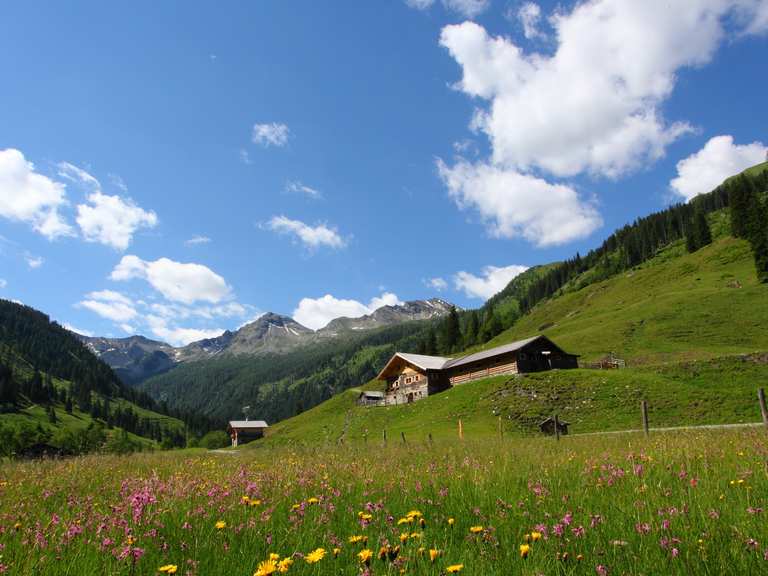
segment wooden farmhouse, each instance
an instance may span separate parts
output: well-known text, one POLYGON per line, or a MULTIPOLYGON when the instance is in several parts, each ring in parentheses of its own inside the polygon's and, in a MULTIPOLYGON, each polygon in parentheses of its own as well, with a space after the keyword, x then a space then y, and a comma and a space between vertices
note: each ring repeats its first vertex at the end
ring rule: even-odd
POLYGON ((262 438, 268 426, 265 421, 257 420, 244 420, 242 421, 229 421, 227 430, 231 438, 233 448, 250 441, 262 438))
POLYGON ((402 353, 395 353, 376 378, 386 383, 384 405, 409 403, 473 380, 499 375, 535 372, 552 369, 569 369, 578 367, 578 356, 566 352, 545 336, 537 336, 458 358, 451 358, 402 353))

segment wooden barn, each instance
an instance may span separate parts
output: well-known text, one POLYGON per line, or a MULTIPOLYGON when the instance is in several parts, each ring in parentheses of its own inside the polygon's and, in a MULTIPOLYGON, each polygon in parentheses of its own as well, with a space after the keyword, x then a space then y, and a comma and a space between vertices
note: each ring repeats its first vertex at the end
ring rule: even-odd
POLYGON ((242 421, 229 421, 227 430, 231 438, 233 447, 237 447, 239 444, 243 444, 263 437, 268 426, 265 421, 257 420, 246 420, 242 421))
POLYGON ((451 358, 401 353, 394 354, 376 378, 387 383, 384 404, 388 405, 412 402, 442 391, 448 388, 481 378, 499 375, 535 372, 553 369, 569 369, 578 367, 578 356, 566 352, 545 336, 537 336, 458 358, 451 358))

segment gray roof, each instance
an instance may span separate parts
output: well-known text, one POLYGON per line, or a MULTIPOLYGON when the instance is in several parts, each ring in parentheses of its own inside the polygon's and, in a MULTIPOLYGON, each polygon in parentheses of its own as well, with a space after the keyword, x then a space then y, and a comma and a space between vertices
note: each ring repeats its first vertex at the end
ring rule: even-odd
POLYGON ((529 338, 479 352, 472 354, 448 362, 442 367, 446 369, 468 364, 495 356, 511 352, 516 351, 543 337, 541 335, 529 338))
POLYGON ((243 420, 241 421, 229 421, 229 426, 233 428, 267 428, 268 424, 262 420, 243 420))
POLYGON ((378 391, 362 391, 359 395, 364 396, 375 398, 384 398, 385 395, 384 392, 378 391))
POLYGON ((420 368, 427 370, 433 369, 435 370, 443 368, 447 363, 454 359, 451 358, 416 354, 398 352, 395 354, 408 362, 420 368))

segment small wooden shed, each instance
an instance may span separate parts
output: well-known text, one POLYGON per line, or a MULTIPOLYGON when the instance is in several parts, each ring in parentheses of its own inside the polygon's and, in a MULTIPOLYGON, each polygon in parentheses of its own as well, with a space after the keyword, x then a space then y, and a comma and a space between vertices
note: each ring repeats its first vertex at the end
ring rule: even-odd
POLYGON ((378 391, 362 391, 358 397, 357 404, 363 406, 376 406, 384 404, 385 396, 384 392, 378 391))
MULTIPOLYGON (((539 427, 541 432, 547 435, 555 435, 555 421, 553 417, 549 417, 541 422, 540 421, 539 427)), ((558 419, 558 426, 560 435, 567 435, 569 423, 565 421, 558 419)))
POLYGON ((242 421, 229 421, 227 430, 231 438, 233 447, 237 447, 239 444, 248 442, 252 440, 258 439, 263 437, 268 425, 265 421, 257 420, 246 420, 242 421))

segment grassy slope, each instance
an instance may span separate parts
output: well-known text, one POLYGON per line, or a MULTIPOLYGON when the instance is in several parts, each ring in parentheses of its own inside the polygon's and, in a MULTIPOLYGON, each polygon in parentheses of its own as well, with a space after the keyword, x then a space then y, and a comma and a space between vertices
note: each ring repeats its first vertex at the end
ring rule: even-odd
POLYGON ((542 303, 512 327, 483 347, 492 347, 540 333, 546 334, 569 351, 580 354, 588 361, 614 352, 634 364, 648 364, 680 359, 704 358, 768 349, 768 286, 757 284, 751 255, 747 242, 725 237, 692 255, 685 254, 682 244, 672 245, 655 258, 634 270, 542 303))
POLYGON ((566 349, 583 355, 583 360, 596 359, 612 351, 628 360, 629 368, 619 371, 556 371, 513 378, 501 377, 474 382, 405 407, 363 408, 354 405, 359 389, 349 390, 302 414, 274 425, 267 443, 324 441, 373 439, 379 441, 386 427, 390 439, 400 441, 400 431, 409 439, 455 437, 459 417, 468 436, 497 436, 500 415, 506 433, 535 433, 537 422, 556 411, 571 424, 572 433, 638 428, 640 399, 649 400, 652 426, 667 426, 758 421, 760 417, 754 388, 768 376, 765 354, 746 357, 736 355, 768 350, 768 287, 756 282, 752 258, 747 244, 726 235, 724 215, 720 214, 711 222, 717 242, 693 254, 687 254, 681 242, 667 248, 654 259, 629 272, 546 301, 484 347, 491 347, 539 333, 545 333, 566 349))

